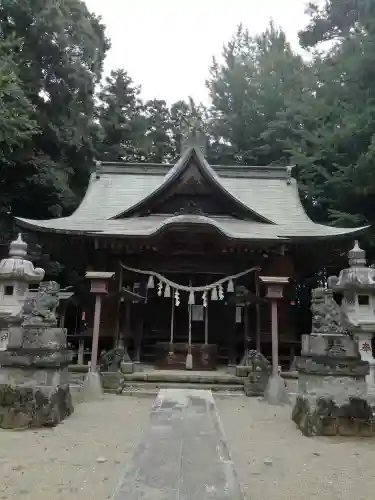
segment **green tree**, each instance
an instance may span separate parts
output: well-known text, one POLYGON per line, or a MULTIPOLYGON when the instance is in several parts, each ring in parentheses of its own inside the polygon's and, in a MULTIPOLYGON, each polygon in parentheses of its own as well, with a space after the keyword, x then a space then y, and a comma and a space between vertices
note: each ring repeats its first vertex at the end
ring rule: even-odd
POLYGON ((136 86, 125 70, 118 69, 111 72, 110 76, 106 78, 105 83, 98 95, 98 101, 97 116, 100 127, 99 135, 97 139, 96 149, 98 153, 98 158, 108 161, 138 161, 142 159, 143 154, 142 150, 145 143, 145 135, 147 128, 146 119, 144 115, 144 105, 139 96, 140 92, 140 87, 136 86))
POLYGON ((283 31, 276 28, 272 22, 268 29, 260 35, 252 36, 240 26, 232 40, 224 47, 222 63, 214 59, 207 84, 213 104, 209 110, 209 124, 212 140, 210 157, 213 162, 222 161, 230 163, 255 164, 271 164, 289 161, 289 157, 279 139, 289 134, 289 128, 286 123, 283 129, 269 126, 277 119, 279 112, 284 110, 289 106, 289 102, 302 94, 305 83, 304 78, 305 66, 301 57, 293 53, 283 31))
POLYGON ((153 99, 146 102, 144 108, 144 113, 146 120, 146 128, 144 150, 145 160, 149 162, 160 163, 171 161, 174 156, 173 145, 172 128, 171 113, 164 100, 153 99))
POLYGON ((25 95, 18 75, 16 66, 10 55, 10 51, 18 45, 14 41, 0 41, 0 153, 1 163, 5 164, 16 148, 21 146, 32 138, 38 132, 36 120, 32 118, 35 116, 35 108, 30 101, 25 95))
POLYGON ((108 161, 138 161, 152 163, 163 163, 176 161, 179 157, 181 142, 181 133, 184 119, 191 114, 191 110, 185 101, 179 101, 168 107, 165 100, 154 99, 144 102, 140 96, 141 88, 134 83, 132 79, 125 70, 119 69, 111 72, 98 95, 97 114, 97 129, 95 143, 95 149, 98 158, 108 161))
MULTIPOLYGON (((25 100, 24 112, 31 111, 32 126, 35 132, 30 141, 28 136, 26 142, 17 142, 17 148, 7 152, 1 160, 6 169, 2 182, 3 191, 0 203, 9 216, 3 223, 9 230, 1 233, 1 238, 8 238, 12 227, 13 216, 23 216, 41 218, 60 215, 74 208, 85 187, 92 154, 91 136, 94 107, 94 89, 101 76, 103 61, 108 45, 100 19, 91 14, 82 0, 3 0, 0 5, 0 42, 7 44, 11 40, 17 41, 8 52, 13 63, 12 76, 25 100)), ((2 68, 7 67, 7 59, 0 55, 2 68)), ((12 108, 15 116, 19 116, 16 105, 12 108)))
POLYGON ((180 153, 181 148, 182 134, 182 127, 184 122, 190 113, 189 105, 183 99, 172 104, 170 109, 171 131, 171 135, 173 154, 172 161, 177 161, 180 153))
POLYGON ((297 167, 297 172, 305 191, 306 200, 317 219, 325 222, 329 221, 337 225, 355 225, 374 222, 374 205, 375 179, 373 165, 375 158, 375 90, 373 83, 375 76, 375 11, 374 2, 341 0, 326 1, 323 7, 311 4, 310 9, 311 20, 306 29, 299 34, 304 47, 315 50, 311 71, 314 76, 314 82, 307 98, 289 110, 294 117, 293 127, 294 133, 293 139, 288 144, 284 143, 297 167), (319 52, 322 42, 329 42, 329 49, 324 52, 319 52))

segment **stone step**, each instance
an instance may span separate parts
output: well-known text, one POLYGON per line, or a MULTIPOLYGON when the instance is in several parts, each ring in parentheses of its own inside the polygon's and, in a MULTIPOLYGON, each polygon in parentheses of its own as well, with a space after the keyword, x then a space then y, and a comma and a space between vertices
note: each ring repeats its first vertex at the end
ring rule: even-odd
MULTIPOLYGON (((131 397, 144 397, 155 398, 159 392, 157 388, 152 389, 142 388, 128 388, 122 392, 120 396, 131 397)), ((215 396, 215 398, 223 399, 224 398, 230 399, 233 398, 245 397, 245 393, 242 391, 233 391, 235 392, 227 391, 215 391, 211 393, 215 396)), ((110 393, 115 393, 112 391, 104 391, 110 393)), ((191 389, 192 391, 197 390, 197 391, 200 389, 191 389)))
POLYGON ((124 390, 134 390, 138 389, 153 390, 157 393, 160 389, 173 388, 205 390, 210 390, 213 392, 243 392, 243 386, 235 384, 206 384, 200 383, 178 382, 180 383, 172 382, 162 382, 158 383, 150 382, 145 383, 143 382, 129 382, 124 384, 124 390))
POLYGON ((144 382, 161 383, 165 382, 170 383, 191 383, 215 385, 217 384, 222 385, 236 385, 243 386, 243 380, 235 375, 223 373, 210 372, 206 373, 202 372, 171 371, 167 371, 144 372, 137 372, 130 374, 123 374, 122 377, 125 382, 144 382))

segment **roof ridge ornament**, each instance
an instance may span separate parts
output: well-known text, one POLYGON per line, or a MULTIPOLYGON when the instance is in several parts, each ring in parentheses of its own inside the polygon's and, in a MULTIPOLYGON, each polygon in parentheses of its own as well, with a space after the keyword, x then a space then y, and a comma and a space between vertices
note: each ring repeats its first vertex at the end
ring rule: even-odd
POLYGON ((295 165, 287 165, 286 169, 287 179, 286 177, 286 182, 289 186, 291 184, 292 180, 292 172, 295 167, 295 165))
POLYGON ((97 180, 101 178, 100 177, 102 172, 102 161, 101 161, 94 159, 95 171, 95 177, 97 180))
POLYGON ((185 150, 191 147, 195 147, 200 149, 204 156, 206 155, 207 137, 206 139, 204 123, 202 118, 201 111, 195 104, 193 99, 189 96, 189 111, 187 116, 182 117, 181 130, 181 154, 183 154, 185 150))

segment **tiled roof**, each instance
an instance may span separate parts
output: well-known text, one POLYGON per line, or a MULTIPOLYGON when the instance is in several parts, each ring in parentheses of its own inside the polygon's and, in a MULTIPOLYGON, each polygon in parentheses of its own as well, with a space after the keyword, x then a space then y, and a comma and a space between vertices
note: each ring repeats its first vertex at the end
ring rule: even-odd
POLYGON ((306 238, 330 238, 358 233, 366 228, 337 228, 314 223, 307 215, 300 201, 296 180, 289 178, 287 169, 282 167, 210 167, 200 152, 191 147, 181 158, 175 166, 138 164, 103 164, 100 173, 92 174, 86 195, 75 212, 70 217, 39 221, 21 218, 16 219, 20 225, 39 231, 54 231, 71 233, 128 236, 147 236, 155 234, 171 224, 202 224, 211 225, 219 231, 232 238, 255 240, 278 240, 306 238), (219 185, 225 194, 262 219, 264 223, 241 220, 229 217, 175 216, 159 216, 135 217, 129 211, 173 181, 183 169, 189 155, 194 152, 202 166, 215 183, 219 185))

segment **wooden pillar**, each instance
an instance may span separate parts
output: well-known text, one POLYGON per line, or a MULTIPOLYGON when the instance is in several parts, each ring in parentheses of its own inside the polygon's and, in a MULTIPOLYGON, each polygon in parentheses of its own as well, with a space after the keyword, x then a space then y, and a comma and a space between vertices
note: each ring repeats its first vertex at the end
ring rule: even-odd
POLYGON ((175 313, 175 301, 173 296, 172 295, 171 304, 171 318, 170 337, 170 352, 173 352, 174 337, 174 333, 175 313))
POLYGON ((128 301, 126 301, 125 310, 126 317, 125 318, 125 332, 123 340, 123 347, 129 348, 128 347, 131 334, 131 303, 128 299, 128 301))
MULTIPOLYGON (((258 301, 257 299, 256 305, 256 349, 260 354, 261 350, 261 332, 260 317, 261 319, 260 310, 260 305, 258 301)), ((255 274, 255 290, 257 298, 258 299, 260 296, 259 278, 259 274, 257 271, 255 274)))
POLYGON ((228 328, 228 345, 229 343, 228 350, 228 366, 232 366, 236 364, 236 349, 235 345, 236 323, 236 306, 230 305, 226 306, 228 311, 227 316, 227 322, 229 323, 228 328))
POLYGON ((64 326, 66 313, 69 302, 69 301, 74 294, 74 292, 64 291, 60 291, 58 295, 59 299, 59 325, 62 329, 64 326))
POLYGON ((278 372, 279 361, 278 344, 279 346, 278 337, 278 318, 277 301, 283 297, 283 288, 289 281, 289 279, 285 277, 274 277, 264 276, 259 278, 267 287, 267 291, 266 295, 271 301, 271 320, 272 342, 272 376, 277 376, 278 372))
POLYGON ((208 345, 208 302, 206 306, 204 309, 204 323, 205 321, 204 328, 204 341, 205 345, 208 345))
POLYGON ((249 348, 249 308, 247 303, 245 303, 244 306, 244 356, 249 348))
POLYGON ((91 357, 91 371, 95 372, 97 367, 100 321, 101 312, 102 296, 108 294, 108 280, 114 276, 114 272, 102 272, 88 271, 86 274, 86 278, 91 280, 91 291, 95 296, 94 324, 93 325, 92 350, 91 357))
MULTIPOLYGON (((116 329, 114 343, 114 347, 123 347, 122 336, 122 332, 121 311, 122 309, 121 304, 123 303, 123 299, 121 296, 118 298, 117 305, 117 314, 116 329)), ((118 263, 119 271, 118 292, 121 293, 122 289, 123 273, 123 269, 120 263, 118 263)))
POLYGON ((119 304, 118 309, 117 327, 116 338, 116 343, 115 347, 122 348, 124 347, 124 317, 123 319, 124 312, 124 308, 122 307, 123 301, 119 300, 118 303, 119 304))
POLYGON ((99 336, 100 323, 101 309, 101 304, 102 298, 100 294, 95 294, 95 309, 94 316, 93 335, 92 342, 91 365, 91 371, 95 372, 97 367, 98 350, 99 336))
POLYGON ((275 376, 278 374, 279 358, 279 353, 278 330, 278 309, 277 311, 278 306, 277 302, 274 298, 271 303, 271 320, 272 342, 272 375, 275 376))
POLYGON ((140 313, 139 318, 139 327, 136 339, 135 357, 134 361, 138 363, 140 362, 141 355, 141 351, 143 335, 143 330, 144 326, 143 324, 143 320, 145 304, 139 304, 138 310, 140 313))
POLYGON ((65 321, 66 305, 65 303, 64 306, 61 307, 59 322, 59 326, 60 328, 64 328, 65 321))
POLYGON ((84 363, 84 340, 80 338, 79 343, 78 351, 77 364, 79 365, 83 365, 84 363))

